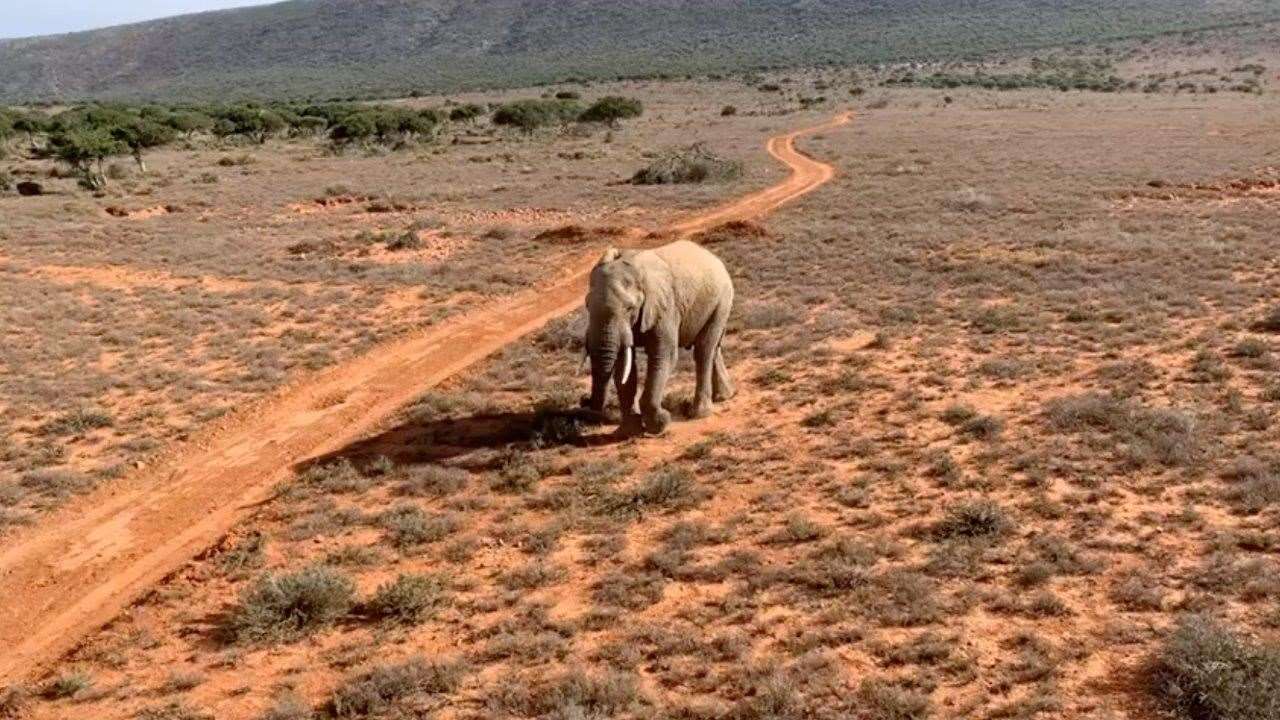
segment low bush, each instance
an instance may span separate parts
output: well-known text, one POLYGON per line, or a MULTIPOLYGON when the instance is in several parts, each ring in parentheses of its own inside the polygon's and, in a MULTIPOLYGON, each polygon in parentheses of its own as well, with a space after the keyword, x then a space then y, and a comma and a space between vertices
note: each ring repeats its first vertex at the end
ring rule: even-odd
POLYGON ((980 500, 959 505, 948 510, 943 519, 934 525, 931 532, 932 538, 940 540, 963 539, 994 539, 1006 534, 1012 529, 1013 523, 1002 508, 991 500, 980 500))
POLYGON ((1051 400, 1046 407, 1046 417, 1055 429, 1066 432, 1085 433, 1090 431, 1107 433, 1115 438, 1123 459, 1130 465, 1138 466, 1157 464, 1169 467, 1188 465, 1200 457, 1203 441, 1198 425, 1193 417, 1175 408, 1149 408, 1112 395, 1088 393, 1051 400))
POLYGON ((598 100, 584 111, 578 118, 581 122, 602 123, 616 123, 622 120, 640 117, 644 111, 643 103, 637 99, 618 96, 607 96, 598 100))
POLYGON ((386 531, 388 541, 395 547, 402 550, 443 540, 458 529, 458 521, 451 515, 428 515, 417 506, 409 504, 401 504, 383 513, 378 519, 379 523, 386 531))
POLYGON ((931 705, 928 695, 919 690, 879 680, 868 679, 863 681, 859 687, 857 694, 858 703, 862 710, 859 716, 871 720, 923 720, 931 715, 931 705))
POLYGON ((707 149, 703 144, 699 143, 683 150, 672 151, 667 153, 636 173, 631 180, 632 184, 645 185, 685 184, 734 180, 742 175, 743 168, 740 162, 720 157, 707 149))
POLYGON ((68 412, 46 423, 42 430, 44 434, 56 436, 75 436, 82 435, 92 430, 104 428, 112 426, 114 421, 111 415, 103 411, 90 408, 83 408, 68 412))
POLYGON ((460 686, 465 669, 457 663, 445 662, 430 662, 422 658, 413 658, 404 662, 379 666, 347 680, 335 689, 327 709, 333 718, 360 718, 402 716, 395 709, 419 696, 451 693, 460 686))
POLYGON ((1257 644, 1244 638, 1213 620, 1202 617, 1190 617, 1182 620, 1157 654, 1155 663, 1152 689, 1157 698, 1179 716, 1191 720, 1273 720, 1280 716, 1280 647, 1257 644))
POLYGON ((291 574, 266 574, 244 590, 237 605, 226 618, 224 629, 232 640, 243 642, 287 641, 331 624, 347 614, 354 604, 355 586, 351 579, 341 573, 325 567, 313 567, 291 574))
POLYGON ((609 514, 624 516, 642 514, 649 511, 660 511, 687 507, 698 497, 696 483, 691 473, 683 468, 668 466, 655 471, 635 486, 626 490, 606 494, 602 499, 602 510, 609 514))
POLYGON ((622 717, 645 697, 634 676, 615 672, 592 674, 581 672, 569 672, 560 677, 535 685, 514 682, 503 688, 493 702, 507 712, 527 717, 591 718, 622 717))
POLYGON ((435 610, 445 602, 447 589, 441 578, 435 576, 414 574, 402 574, 394 580, 379 587, 372 598, 366 605, 366 610, 372 617, 404 625, 416 624, 427 618, 435 610))
POLYGON ((493 114, 492 121, 495 125, 513 127, 528 132, 553 125, 569 123, 578 118, 582 112, 581 106, 575 100, 556 100, 531 99, 516 101, 502 105, 493 114))
POLYGON ((30 705, 30 699, 27 692, 19 686, 7 686, 0 689, 0 719, 7 720, 16 720, 24 716, 30 705))
POLYGON ((73 671, 65 673, 58 674, 46 683, 41 692, 46 699, 61 699, 74 697, 93 686, 93 679, 84 672, 73 671))

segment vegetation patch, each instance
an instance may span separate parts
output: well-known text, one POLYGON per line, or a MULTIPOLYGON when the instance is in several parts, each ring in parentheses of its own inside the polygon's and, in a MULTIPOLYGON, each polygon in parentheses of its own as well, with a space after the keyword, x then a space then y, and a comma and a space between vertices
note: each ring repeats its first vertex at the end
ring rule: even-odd
POLYGON ((434 662, 418 657, 403 662, 378 666, 347 680, 336 689, 326 709, 330 717, 344 719, 391 717, 396 710, 404 710, 416 699, 453 692, 461 684, 465 670, 462 665, 450 662, 434 662))
POLYGON ((366 605, 366 610, 371 617, 406 625, 416 624, 427 618, 447 601, 447 588, 442 579, 436 576, 413 574, 402 574, 395 579, 379 587, 374 595, 366 605))
POLYGON ((682 150, 675 150, 667 152, 639 171, 632 177, 631 182, 637 185, 653 185, 686 184, 730 181, 740 177, 743 170, 742 162, 724 158, 710 151, 704 144, 699 143, 682 150))
POLYGON ((225 630, 231 639, 241 642, 287 641, 332 624, 347 614, 355 603, 355 585, 349 577, 329 568, 316 566, 290 574, 269 573, 261 577, 242 592, 239 603, 225 619, 225 630))
POLYGON ((1152 689, 1158 699, 1186 720, 1271 720, 1280 716, 1280 647, 1262 645, 1242 637, 1215 621, 1202 617, 1190 617, 1181 621, 1156 657, 1152 689))

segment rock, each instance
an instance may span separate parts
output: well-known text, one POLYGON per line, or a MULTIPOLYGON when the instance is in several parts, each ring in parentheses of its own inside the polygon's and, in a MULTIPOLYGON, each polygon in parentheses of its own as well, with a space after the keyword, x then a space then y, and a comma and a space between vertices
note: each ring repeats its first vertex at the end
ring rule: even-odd
POLYGON ((44 187, 39 183, 28 181, 17 183, 16 188, 20 196, 39 196, 44 194, 44 187))

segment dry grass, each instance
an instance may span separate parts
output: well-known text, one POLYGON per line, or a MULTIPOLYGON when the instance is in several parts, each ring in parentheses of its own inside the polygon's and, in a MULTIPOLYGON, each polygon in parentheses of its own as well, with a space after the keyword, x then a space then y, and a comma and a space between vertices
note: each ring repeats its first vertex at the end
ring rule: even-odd
MULTIPOLYGON (((1272 245, 1280 227, 1271 196, 1170 201, 1134 197, 1152 182, 1220 184, 1269 172, 1276 102, 1269 98, 957 92, 892 92, 849 127, 803 143, 842 170, 833 184, 768 220, 767 237, 718 242, 743 298, 726 348, 742 393, 708 421, 675 423, 668 438, 621 442, 585 425, 568 444, 531 420, 548 399, 579 395, 574 318, 556 324, 425 397, 382 433, 336 453, 339 462, 299 477, 240 532, 262 532, 263 572, 288 573, 328 560, 353 582, 350 599, 378 597, 410 613, 349 612, 267 645, 211 643, 225 614, 261 580, 226 570, 217 555, 193 563, 72 659, 112 694, 73 701, 93 717, 127 717, 157 703, 142 690, 162 682, 155 668, 190 660, 205 679, 183 701, 235 718, 307 710, 353 717, 412 712, 446 717, 925 718, 1142 717, 1150 709, 1197 719, 1274 717, 1274 653, 1280 625, 1277 549, 1275 383, 1261 327, 1280 287, 1272 245), (448 579, 437 594, 389 590, 415 574, 448 579), (976 206, 954 193, 965 186, 998 202, 976 206)), ((73 705, 66 699, 34 702, 34 717, 57 717, 73 705)), ((687 358, 670 395, 688 394, 687 358)))

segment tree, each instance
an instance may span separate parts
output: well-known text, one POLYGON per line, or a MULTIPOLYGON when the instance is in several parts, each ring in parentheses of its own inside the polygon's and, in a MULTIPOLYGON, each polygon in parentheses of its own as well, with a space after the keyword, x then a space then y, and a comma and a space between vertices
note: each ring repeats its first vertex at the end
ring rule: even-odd
POLYGON ((138 119, 111 129, 111 136, 116 140, 127 147, 138 165, 141 172, 145 174, 147 170, 143 154, 144 150, 164 145, 172 141, 175 136, 175 131, 167 125, 163 125, 151 119, 140 117, 138 119))
POLYGON ((25 114, 17 117, 13 122, 14 131, 20 132, 26 135, 28 143, 31 147, 35 148, 35 136, 43 133, 48 130, 48 124, 45 118, 34 114, 25 114))
POLYGON ((634 118, 641 116, 644 110, 642 102, 637 99, 618 96, 606 96, 594 103, 578 117, 582 122, 603 123, 615 124, 622 120, 634 118))
POLYGON ((81 184, 90 189, 99 190, 106 186, 106 176, 102 165, 108 157, 121 154, 127 150, 127 146, 113 136, 110 128, 93 126, 86 124, 57 131, 50 139, 55 157, 69 165, 81 175, 81 184))

